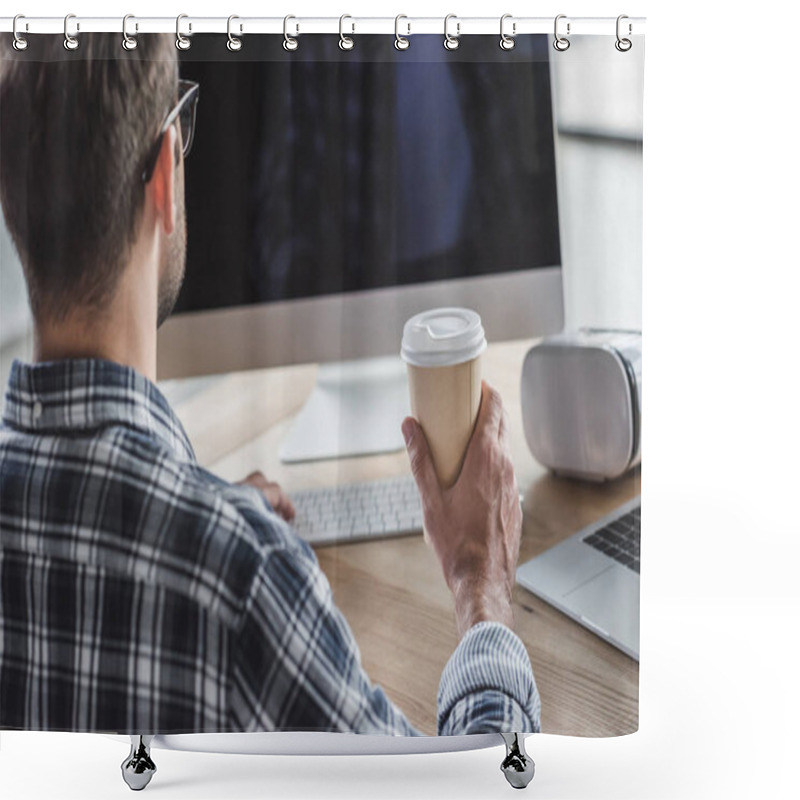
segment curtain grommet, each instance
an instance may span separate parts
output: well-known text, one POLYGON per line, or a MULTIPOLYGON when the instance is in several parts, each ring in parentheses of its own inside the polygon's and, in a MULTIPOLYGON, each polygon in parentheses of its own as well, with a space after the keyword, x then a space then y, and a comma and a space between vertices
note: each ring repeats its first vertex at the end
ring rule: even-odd
MULTIPOLYGON (((286 51, 291 52, 296 51, 299 45, 298 39, 289 35, 288 32, 288 24, 289 20, 294 20, 297 18, 292 15, 287 15, 284 19, 283 32, 284 36, 283 47, 286 51)), ((296 33, 299 33, 299 26, 296 24, 296 33)))
MULTIPOLYGON (((25 15, 19 14, 13 18, 13 23, 12 27, 13 37, 12 45, 15 50, 21 52, 27 49, 28 45, 28 40, 21 36, 18 30, 18 21, 21 19, 25 19, 25 15)), ((27 22, 25 26, 27 28, 27 22)))
MULTIPOLYGON (((345 14, 340 17, 339 24, 339 48, 344 51, 349 51, 353 49, 355 45, 354 39, 350 36, 346 36, 343 31, 344 19, 352 19, 352 15, 345 14)), ((351 23, 351 33, 355 33, 355 23, 351 23)))
POLYGON ((443 45, 447 50, 452 51, 456 50, 460 45, 459 37, 460 35, 460 22, 458 19, 456 14, 449 14, 445 17, 444 24, 444 37, 443 45), (454 35, 450 34, 448 27, 450 19, 456 19, 456 34, 454 35))
MULTIPOLYGON (((228 40, 226 44, 229 51, 234 52, 238 52, 242 47, 242 42, 241 38, 235 37, 232 33, 231 27, 233 20, 237 20, 240 18, 236 15, 232 15, 228 17, 227 28, 227 32, 228 40)), ((240 24, 240 34, 242 31, 242 27, 240 24)))
MULTIPOLYGON (((187 51, 191 46, 191 41, 188 37, 181 33, 180 26, 181 20, 188 18, 188 14, 179 14, 176 19, 176 48, 181 51, 187 51)), ((188 29, 191 36, 192 25, 189 21, 189 27, 188 29)))
POLYGON ((502 50, 507 51, 512 50, 515 46, 516 26, 516 22, 512 22, 512 31, 511 35, 505 34, 505 19, 513 19, 512 14, 503 14, 500 20, 500 38, 499 45, 502 50))
MULTIPOLYGON (((77 37, 70 35, 68 28, 70 18, 71 19, 75 19, 77 15, 69 13, 64 17, 64 40, 63 45, 66 50, 71 51, 77 50, 79 46, 79 41, 77 37)), ((76 23, 76 32, 80 32, 80 27, 79 23, 76 23)))
MULTIPOLYGON (((621 25, 621 20, 630 18, 624 14, 617 17, 616 24, 616 37, 615 48, 620 52, 628 52, 632 47, 631 39, 622 37, 620 33, 621 25)), ((630 36, 632 32, 632 27, 631 23, 628 23, 628 35, 630 36)))
MULTIPOLYGON (((128 35, 127 30, 127 23, 129 19, 135 19, 134 15, 128 14, 123 17, 122 30, 123 37, 122 44, 123 49, 127 51, 135 50, 138 45, 136 38, 128 35)), ((135 23, 134 30, 138 32, 138 23, 135 23)))
POLYGON ((406 51, 410 46, 410 39, 408 38, 411 34, 410 23, 407 23, 407 33, 405 37, 400 35, 399 30, 399 23, 401 19, 408 19, 407 15, 401 14, 395 18, 395 38, 394 47, 399 51, 406 51))
POLYGON ((567 37, 571 34, 571 24, 568 20, 566 27, 566 35, 559 34, 558 26, 561 19, 567 19, 567 15, 560 14, 555 17, 554 26, 554 35, 553 48, 559 52, 563 52, 570 48, 570 41, 567 37))

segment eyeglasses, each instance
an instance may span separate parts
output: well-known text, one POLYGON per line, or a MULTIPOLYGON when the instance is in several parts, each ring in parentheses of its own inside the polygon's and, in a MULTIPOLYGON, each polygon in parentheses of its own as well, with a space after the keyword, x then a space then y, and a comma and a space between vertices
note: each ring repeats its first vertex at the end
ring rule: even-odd
POLYGON ((167 115, 160 129, 159 134, 148 156, 142 175, 142 179, 145 184, 149 182, 153 175, 164 136, 169 128, 178 120, 180 127, 183 148, 182 152, 184 159, 189 153, 193 142, 197 102, 199 98, 199 84, 195 82, 186 80, 178 80, 178 101, 174 108, 167 115))

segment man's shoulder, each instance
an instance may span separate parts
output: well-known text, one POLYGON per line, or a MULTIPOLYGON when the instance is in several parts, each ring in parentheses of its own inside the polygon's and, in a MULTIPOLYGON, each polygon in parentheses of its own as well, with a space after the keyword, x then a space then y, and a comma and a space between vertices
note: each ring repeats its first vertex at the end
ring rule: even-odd
POLYGON ((261 493, 253 487, 231 484, 196 464, 178 462, 170 465, 176 474, 168 479, 169 498, 165 503, 170 520, 169 532, 161 538, 160 560, 171 565, 170 588, 184 591, 198 601, 213 606, 212 610, 228 617, 231 624, 237 619, 249 596, 253 582, 265 559, 279 551, 288 555, 305 553, 306 548, 289 527, 270 507, 261 493))
POLYGON ((201 515, 211 514, 215 521, 219 517, 220 526, 232 532, 237 532, 260 559, 272 548, 289 549, 304 549, 297 546, 299 541, 289 526, 271 507, 262 492, 250 485, 232 483, 221 478, 212 472, 196 464, 181 465, 185 479, 184 498, 191 503, 195 502, 202 506, 201 515))
MULTIPOLYGON (((304 546, 287 524, 273 512, 256 488, 228 483, 192 461, 182 459, 163 443, 126 426, 110 426, 89 436, 36 436, 6 428, 0 432, 0 479, 4 484, 2 494, 10 500, 4 511, 14 515, 21 531, 35 521, 47 552, 51 557, 79 561, 88 567, 149 582, 163 591, 181 594, 220 616, 230 625, 236 624, 262 562, 275 551, 305 553, 304 546), (17 484, 32 481, 48 488, 51 494, 35 507, 25 501, 25 487, 17 484), (20 466, 14 469, 11 458, 20 466)), ((12 526, 3 532, 3 540, 24 549, 23 538, 18 543, 12 526)))

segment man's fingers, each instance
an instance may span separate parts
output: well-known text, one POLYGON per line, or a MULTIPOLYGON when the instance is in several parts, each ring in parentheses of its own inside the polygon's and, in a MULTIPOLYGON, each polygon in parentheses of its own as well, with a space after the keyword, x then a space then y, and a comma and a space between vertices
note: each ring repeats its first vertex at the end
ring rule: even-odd
POLYGON ((252 486, 263 493, 273 510, 277 513, 284 519, 290 522, 294 519, 296 512, 293 503, 277 482, 269 482, 265 475, 259 469, 250 473, 240 484, 252 486))
POLYGON ((498 437, 503 414, 503 410, 502 399, 499 393, 485 381, 482 381, 482 395, 481 404, 476 425, 476 429, 481 431, 492 437, 498 437))
POLYGON ((418 489, 423 498, 428 497, 439 490, 438 481, 427 441, 424 433, 418 422, 413 417, 408 417, 403 420, 401 429, 405 440, 411 467, 418 489))
POLYGON ((499 425, 498 436, 501 444, 505 449, 510 450, 510 445, 509 424, 507 411, 503 408, 499 425))
POLYGON ((251 485, 257 488, 261 488, 263 489, 267 482, 266 478, 261 470, 255 470, 247 475, 241 482, 243 484, 251 485))
POLYGON ((486 381, 482 381, 482 391, 481 402, 472 436, 467 451, 467 458, 471 460, 471 453, 484 447, 489 442, 495 441, 499 438, 503 412, 502 400, 499 393, 489 385, 486 381))
POLYGON ((286 493, 282 490, 278 484, 274 483, 268 485, 266 492, 267 498, 275 511, 286 521, 291 522, 295 516, 295 509, 292 502, 286 493))
POLYGON ((508 423, 500 394, 485 381, 482 381, 482 399, 475 427, 468 446, 462 471, 483 473, 487 468, 489 461, 489 451, 496 450, 499 443, 500 449, 510 453, 510 444, 508 432, 508 423))

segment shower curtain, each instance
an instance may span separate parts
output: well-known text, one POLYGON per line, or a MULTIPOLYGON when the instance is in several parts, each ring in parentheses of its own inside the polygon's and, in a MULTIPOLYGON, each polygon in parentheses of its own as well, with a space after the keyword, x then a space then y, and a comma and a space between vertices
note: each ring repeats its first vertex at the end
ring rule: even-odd
MULTIPOLYGON (((119 34, 85 33, 28 36, 25 49, 0 39, 0 193, 4 215, 0 254, 0 363, 6 395, 0 437, 0 728, 142 734, 319 731, 418 736, 545 732, 585 736, 621 736, 638 728, 638 661, 515 582, 515 569, 640 493, 640 467, 602 484, 555 474, 536 461, 525 440, 520 385, 524 356, 542 336, 580 328, 641 330, 641 193, 643 36, 627 48, 610 37, 532 34, 476 35, 414 35, 358 35, 345 22, 342 35, 300 34, 290 21, 285 35, 196 34, 176 49, 174 35, 140 34, 128 49, 119 34), (431 481, 433 428, 401 422, 422 407, 404 377, 420 365, 398 358, 410 318, 441 308, 474 311, 487 342, 476 384, 462 384, 453 410, 473 391, 474 412, 456 486, 431 481), (305 445, 332 439, 329 453, 286 449, 298 419, 305 445), (304 403, 342 390, 319 424, 304 403), (340 533, 329 537, 303 528, 312 514, 340 533)), ((453 311, 430 336, 452 336, 453 311)))

